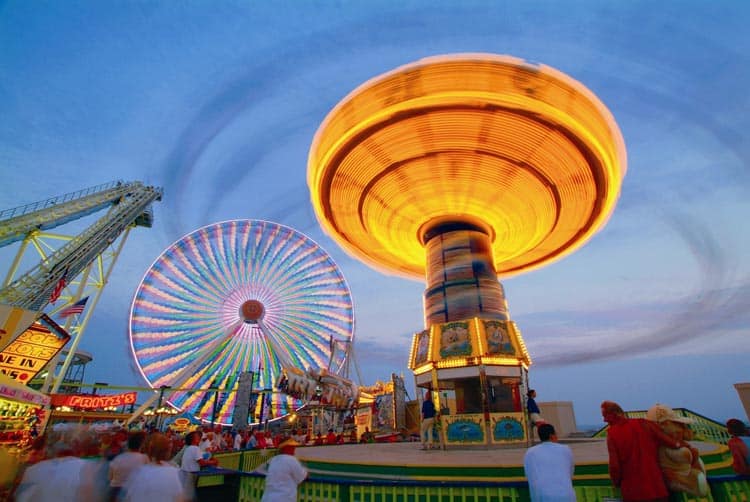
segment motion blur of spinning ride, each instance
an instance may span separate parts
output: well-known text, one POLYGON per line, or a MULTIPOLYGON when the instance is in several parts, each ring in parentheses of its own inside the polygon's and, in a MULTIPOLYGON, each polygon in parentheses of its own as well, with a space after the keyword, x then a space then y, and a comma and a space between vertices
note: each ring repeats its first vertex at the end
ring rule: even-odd
POLYGON ((327 233, 352 255, 381 270, 427 281, 424 297, 424 330, 414 335, 409 363, 418 386, 432 392, 440 407, 450 408, 443 433, 448 443, 500 443, 527 440, 522 398, 531 361, 516 325, 511 320, 500 279, 545 266, 577 250, 604 225, 614 209, 626 169, 625 146, 619 129, 607 108, 582 84, 554 69, 507 56, 487 54, 458 54, 425 58, 369 80, 344 98, 328 115, 319 128, 308 156, 308 183, 316 216, 327 233))
POLYGON ((302 401, 284 393, 270 392, 286 368, 291 372, 321 367, 335 375, 346 366, 348 351, 334 350, 336 343, 351 344, 354 324, 351 294, 342 274, 329 255, 308 237, 292 229, 272 222, 256 220, 234 220, 205 226, 183 237, 164 251, 145 274, 136 292, 130 315, 130 342, 138 370, 153 388, 167 387, 174 389, 166 398, 170 404, 205 421, 230 423, 236 400, 240 373, 254 371, 252 388, 267 390, 266 399, 257 400, 259 420, 278 418, 301 406, 302 401), (218 398, 209 389, 221 389, 218 398))

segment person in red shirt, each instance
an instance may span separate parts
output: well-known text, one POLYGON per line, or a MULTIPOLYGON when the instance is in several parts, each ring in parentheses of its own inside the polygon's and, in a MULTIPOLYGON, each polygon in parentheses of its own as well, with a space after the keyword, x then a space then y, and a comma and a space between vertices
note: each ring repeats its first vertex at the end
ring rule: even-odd
POLYGON ((334 429, 329 429, 326 438, 326 444, 332 445, 336 444, 336 435, 333 430, 334 429))
POLYGON ((260 431, 261 430, 256 430, 255 433, 255 437, 257 444, 257 448, 260 449, 264 449, 268 447, 268 445, 264 432, 260 431))
POLYGON ((284 438, 280 433, 278 433, 273 436, 272 441, 273 446, 277 448, 284 438))
POLYGON ((618 404, 610 401, 600 403, 603 420, 610 425, 607 434, 607 445, 609 456, 609 473, 613 484, 620 488, 623 502, 668 502, 669 495, 658 460, 658 448, 660 444, 672 448, 688 446, 685 442, 670 438, 654 423, 644 419, 629 419, 618 404))
POLYGON ((742 475, 750 475, 750 438, 747 434, 748 432, 744 423, 738 419, 733 418, 727 421, 726 425, 728 433, 732 436, 728 441, 727 445, 732 455, 733 461, 732 467, 735 473, 742 475))

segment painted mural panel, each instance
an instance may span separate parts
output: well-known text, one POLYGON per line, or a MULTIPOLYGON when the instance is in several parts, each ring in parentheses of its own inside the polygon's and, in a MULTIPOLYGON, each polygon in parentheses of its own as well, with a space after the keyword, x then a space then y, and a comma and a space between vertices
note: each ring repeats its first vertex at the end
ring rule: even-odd
POLYGON ((506 414, 508 415, 490 416, 491 423, 492 439, 492 443, 504 443, 526 441, 525 423, 521 414, 506 414))
POLYGON ((423 364, 429 360, 429 346, 430 330, 424 330, 416 335, 416 347, 413 365, 413 368, 423 364))
POLYGON ((440 325, 441 340, 440 347, 440 354, 441 358, 457 357, 464 356, 471 356, 472 352, 472 347, 469 329, 469 323, 464 321, 453 322, 440 325))
POLYGON ((483 320, 487 343, 487 353, 490 355, 505 355, 516 356, 517 352, 512 342, 512 338, 508 323, 504 321, 483 320))
POLYGON ((472 443, 480 444, 485 443, 484 421, 481 415, 455 415, 451 416, 443 417, 445 425, 447 442, 452 443, 473 444, 472 443))

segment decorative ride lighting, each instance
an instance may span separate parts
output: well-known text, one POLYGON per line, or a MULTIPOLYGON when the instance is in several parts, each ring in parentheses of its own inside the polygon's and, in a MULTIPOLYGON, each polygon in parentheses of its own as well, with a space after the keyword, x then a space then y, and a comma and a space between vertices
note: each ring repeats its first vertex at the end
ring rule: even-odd
POLYGON ((483 54, 464 54, 428 58, 399 68, 366 82, 347 96, 329 113, 317 132, 309 154, 308 181, 315 213, 326 231, 349 252, 373 266, 399 275, 421 278, 425 271, 425 238, 436 227, 446 224, 472 225, 486 233, 495 270, 503 278, 542 266, 566 255, 583 245, 607 220, 615 206, 626 169, 626 154, 620 131, 606 107, 580 83, 550 67, 530 64, 512 57, 483 54))
POLYGON ((539 268, 572 253, 601 229, 614 210, 626 168, 626 153, 621 133, 611 114, 592 92, 575 80, 547 66, 531 64, 517 58, 487 54, 460 54, 427 58, 373 78, 350 93, 329 113, 315 135, 308 159, 308 180, 314 212, 326 232, 349 253, 379 270, 424 281, 424 330, 414 335, 409 363, 419 387, 429 390, 449 408, 448 427, 443 432, 448 443, 502 443, 527 440, 522 400, 530 359, 518 329, 511 319, 500 279, 539 268))

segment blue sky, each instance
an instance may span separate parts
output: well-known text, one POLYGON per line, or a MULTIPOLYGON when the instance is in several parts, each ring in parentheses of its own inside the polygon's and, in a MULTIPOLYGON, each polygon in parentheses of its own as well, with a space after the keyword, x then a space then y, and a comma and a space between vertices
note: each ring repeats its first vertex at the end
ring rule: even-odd
MULTIPOLYGON (((598 402, 612 398, 628 409, 644 409, 659 401, 716 418, 745 417, 732 384, 748 380, 750 271, 746 250, 750 245, 750 172, 750 54, 750 4, 743 2, 536 1, 524 2, 348 1, 327 2, 123 1, 0 1, 0 210, 116 179, 144 181, 164 188, 164 201, 155 205, 155 228, 134 230, 80 345, 96 358, 87 370, 87 380, 140 385, 128 353, 127 328, 129 305, 141 277, 162 251, 180 236, 206 224, 236 218, 267 219, 293 227, 314 239, 337 261, 352 290, 357 326, 355 347, 366 383, 399 372, 411 380, 406 364, 411 334, 422 328, 422 283, 382 275, 346 255, 318 226, 310 206, 305 166, 312 137, 328 111, 352 89, 375 75, 425 56, 458 52, 487 52, 508 54, 553 66, 585 84, 609 107, 622 130, 628 152, 628 169, 619 203, 607 227, 575 254, 546 268, 504 281, 510 308, 534 359, 530 378, 542 401, 573 401, 579 424, 599 423, 598 402)), ((14 250, 0 249, 0 266, 8 268, 14 250)))

